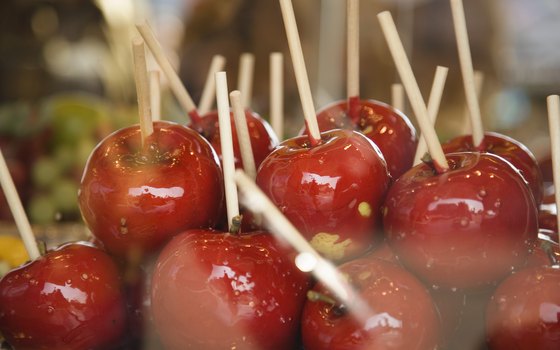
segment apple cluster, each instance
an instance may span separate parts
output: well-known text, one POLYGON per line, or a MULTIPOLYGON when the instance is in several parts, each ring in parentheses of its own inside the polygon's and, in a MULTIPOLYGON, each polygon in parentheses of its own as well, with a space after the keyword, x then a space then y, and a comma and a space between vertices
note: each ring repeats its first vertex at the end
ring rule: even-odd
POLYGON ((142 341, 141 329, 155 328, 165 349, 299 349, 355 349, 372 348, 421 349, 452 348, 472 303, 464 302, 483 294, 487 315, 486 338, 491 349, 507 349, 520 342, 549 345, 557 341, 559 322, 552 316, 558 297, 543 286, 560 284, 555 262, 559 249, 548 241, 548 250, 538 246, 539 209, 543 185, 534 157, 518 141, 493 133, 485 137, 485 151, 475 150, 464 137, 444 143, 449 170, 440 174, 429 159, 413 168, 412 159, 417 134, 405 115, 384 103, 363 100, 358 119, 352 120, 341 102, 324 109, 320 143, 311 146, 307 135, 292 137, 271 148, 270 128, 265 124, 257 138, 268 138, 254 154, 264 154, 255 181, 317 251, 334 263, 373 311, 365 323, 357 320, 321 283, 317 283, 295 266, 296 252, 283 246, 263 229, 249 232, 220 230, 224 222, 223 177, 217 147, 200 135, 213 135, 217 125, 209 117, 206 132, 169 122, 154 122, 154 133, 142 142, 138 125, 121 129, 101 141, 91 154, 83 174, 79 196, 81 212, 96 242, 66 244, 9 273, 0 282, 0 331, 14 348, 107 349, 127 348, 142 341), (131 283, 131 275, 143 275, 147 283, 131 283))

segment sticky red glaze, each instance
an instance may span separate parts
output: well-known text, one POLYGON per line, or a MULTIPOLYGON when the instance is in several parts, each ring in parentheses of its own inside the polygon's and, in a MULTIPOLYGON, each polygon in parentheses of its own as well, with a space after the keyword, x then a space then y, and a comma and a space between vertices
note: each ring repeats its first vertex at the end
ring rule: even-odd
POLYGON ((16 349, 76 349, 113 349, 119 345, 126 327, 126 317, 124 300, 121 289, 122 284, 115 265, 109 256, 101 250, 85 243, 75 243, 64 245, 48 253, 36 260, 11 271, 0 282, 0 330, 8 342, 16 349))
MULTIPOLYGON (((323 302, 308 301, 305 305, 302 322, 302 337, 305 350, 333 350, 378 349, 427 350, 436 349, 440 340, 440 322, 435 307, 427 290, 413 275, 397 265, 372 257, 367 257, 345 263, 340 266, 340 271, 348 276, 362 298, 370 307, 373 313, 365 322, 359 322, 349 314, 336 314, 331 305, 323 302)), ((316 285, 313 290, 326 295, 332 295, 321 285, 316 285)))
POLYGON ((266 349, 275 350, 296 349, 301 313, 308 288, 308 278, 294 266, 293 260, 294 254, 279 247, 271 234, 259 232, 239 236, 213 231, 192 230, 183 233, 173 238, 160 254, 153 276, 151 298, 155 326, 166 349, 233 349, 266 349))
POLYGON ((359 100, 354 108, 355 121, 348 116, 348 102, 346 100, 331 103, 316 113, 320 131, 326 131, 337 128, 359 131, 375 142, 384 156, 390 173, 395 180, 412 167, 417 145, 416 131, 407 117, 400 111, 385 103, 373 100, 359 100))
MULTIPOLYGON (((542 203, 544 188, 542 174, 538 163, 535 157, 527 147, 514 139, 498 133, 486 132, 483 139, 484 147, 483 151, 498 155, 511 162, 513 166, 519 170, 528 183, 537 204, 542 203)), ((469 151, 481 151, 476 149, 473 144, 471 135, 464 135, 450 140, 442 144, 445 153, 449 153, 469 151)))
MULTIPOLYGON (((256 113, 246 110, 245 114, 253 152, 256 168, 258 168, 261 163, 265 158, 278 144, 278 139, 270 125, 256 113)), ((220 159, 222 157, 218 115, 217 111, 212 111, 204 116, 198 125, 192 127, 199 132, 202 136, 208 140, 216 151, 220 159)), ((235 168, 243 168, 243 164, 234 121, 233 113, 230 114, 232 133, 235 168)))
POLYGON ((522 265, 537 235, 537 211, 533 196, 518 171, 500 157, 487 153, 466 152, 446 155, 450 168, 448 172, 438 175, 426 164, 417 165, 400 178, 389 190, 385 204, 383 222, 388 242, 405 266, 430 284, 448 289, 461 288, 480 288, 504 277, 514 268, 522 265))
POLYGON ((487 335, 488 344, 492 350, 513 349, 557 349, 560 343, 560 269, 551 267, 542 266, 525 269, 517 272, 504 281, 497 289, 489 302, 486 315, 487 335))
POLYGON ((373 244, 380 221, 379 209, 389 185, 390 179, 383 156, 373 142, 361 134, 353 131, 337 129, 322 133, 322 144, 313 147, 309 146, 307 137, 303 136, 285 140, 263 161, 257 175, 256 182, 272 201, 309 241, 318 233, 339 234, 338 243, 351 239, 351 244, 346 248, 344 259, 363 253, 373 244), (370 215, 362 215, 359 210, 361 206, 370 208, 370 215))
POLYGON ((146 153, 142 153, 140 130, 138 126, 129 127, 118 131, 107 137, 95 148, 86 165, 80 186, 79 201, 81 211, 87 225, 109 252, 118 256, 126 256, 133 251, 140 254, 153 252, 168 240, 172 235, 189 228, 212 227, 218 222, 223 206, 223 179, 221 169, 216 155, 209 143, 193 130, 180 125, 167 122, 156 122, 154 126, 154 132, 147 142, 148 148, 146 153))

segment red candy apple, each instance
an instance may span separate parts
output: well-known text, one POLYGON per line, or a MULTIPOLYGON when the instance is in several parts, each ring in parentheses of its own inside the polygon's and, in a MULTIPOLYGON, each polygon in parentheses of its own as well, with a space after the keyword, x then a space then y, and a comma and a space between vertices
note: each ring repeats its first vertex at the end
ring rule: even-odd
POLYGON ((355 98, 345 101, 335 102, 325 107, 316 114, 320 130, 325 131, 337 128, 359 131, 372 140, 380 149, 387 163, 388 169, 392 177, 396 179, 412 167, 414 157, 417 145, 417 139, 415 129, 407 117, 400 111, 385 103, 373 100, 362 100, 355 98))
POLYGON ((544 189, 542 174, 537 160, 528 148, 519 142, 507 136, 491 132, 485 132, 483 142, 482 149, 477 149, 473 144, 471 135, 466 135, 454 138, 442 144, 445 153, 461 152, 466 151, 483 151, 498 155, 509 161, 512 165, 520 171, 531 189, 537 205, 542 202, 544 189))
POLYGON ((437 175, 429 163, 416 166, 402 176, 389 190, 384 207, 384 226, 388 242, 405 266, 429 283, 447 289, 484 287, 504 277, 515 267, 522 266, 530 248, 537 236, 537 211, 534 199, 526 183, 517 170, 502 158, 489 153, 466 152, 446 155, 450 170, 437 175))
POLYGON ((560 262, 560 247, 558 243, 558 233, 547 229, 539 228, 538 238, 528 258, 526 267, 548 266, 560 262))
POLYGON ((260 349, 275 350, 295 349, 299 332, 300 316, 308 286, 308 278, 294 266, 292 253, 280 248, 272 235, 262 232, 239 235, 214 231, 192 230, 176 236, 165 247, 159 257, 153 274, 151 300, 155 326, 166 349, 260 349))
POLYGON ((0 282, 0 331, 9 343, 16 349, 101 349, 110 349, 117 348, 122 340, 126 326, 126 314, 121 281, 115 264, 105 252, 86 243, 64 244, 37 259, 9 272, 0 282))
MULTIPOLYGON (((277 137, 269 124, 257 114, 246 109, 245 114, 255 162, 257 168, 267 155, 277 146, 278 142, 277 137)), ((221 160, 221 143, 219 130, 218 115, 217 111, 212 111, 204 116, 195 124, 190 126, 197 131, 210 142, 221 160)), ((239 144, 237 140, 237 134, 235 130, 233 114, 231 117, 235 168, 243 168, 239 144)))
MULTIPOLYGON (((364 323, 358 322, 352 315, 347 313, 343 305, 328 303, 321 300, 307 301, 302 318, 302 339, 306 350, 400 349, 405 350, 437 350, 440 339, 440 323, 437 312, 428 291, 413 275, 397 265, 372 257, 367 257, 350 261, 340 266, 340 271, 347 276, 350 283, 357 289, 358 293, 369 306, 373 312, 364 323)), ((319 284, 312 290, 320 295, 329 297, 331 293, 319 284)))
POLYGON ((362 134, 353 131, 336 129, 321 134, 321 143, 310 147, 308 136, 303 136, 289 139, 281 143, 262 163, 257 174, 256 182, 262 190, 312 245, 317 250, 329 259, 340 261, 361 254, 371 247, 375 239, 380 221, 379 209, 389 185, 390 179, 385 162, 377 146, 362 134))
POLYGON ((560 267, 556 266, 543 266, 526 268, 513 274, 498 287, 488 304, 486 316, 487 340, 490 348, 494 350, 511 349, 558 349, 560 342, 560 267))
POLYGON ((154 131, 143 147, 139 127, 135 126, 122 129, 105 138, 94 150, 86 165, 80 186, 79 199, 80 208, 86 224, 110 253, 120 256, 149 253, 160 247, 174 234, 190 228, 211 227, 217 223, 223 207, 223 183, 221 169, 216 155, 209 143, 193 130, 177 124, 166 122, 155 122, 154 131))

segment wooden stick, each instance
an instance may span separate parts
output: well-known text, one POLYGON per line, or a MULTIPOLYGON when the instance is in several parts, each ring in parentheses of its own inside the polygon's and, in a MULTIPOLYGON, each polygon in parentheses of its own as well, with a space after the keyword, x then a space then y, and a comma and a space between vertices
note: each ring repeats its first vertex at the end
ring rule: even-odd
POLYGON ((20 235, 21 237, 30 259, 35 260, 41 256, 36 239, 32 231, 31 226, 27 217, 20 199, 18 195, 16 187, 11 176, 6 162, 1 150, 0 148, 0 183, 13 216, 20 235))
POLYGON ((212 59, 200 100, 198 108, 198 113, 202 116, 206 115, 210 111, 215 100, 216 87, 215 86, 215 75, 217 71, 222 71, 225 65, 226 61, 225 57, 221 55, 214 55, 212 59))
POLYGON ((377 15, 379 20, 385 37, 394 60, 402 82, 406 91, 411 105, 415 114, 423 136, 427 140, 428 150, 433 160, 433 164, 439 174, 449 169, 443 150, 429 118, 427 109, 411 67, 400 39, 394 22, 390 12, 384 11, 377 15))
POLYGON ((471 124, 473 143, 476 148, 483 148, 484 132, 481 115, 480 107, 477 96, 471 55, 464 11, 462 0, 450 0, 458 50, 459 58, 463 80, 466 98, 471 124))
POLYGON ((243 168, 249 177, 256 179, 256 168, 247 121, 242 100, 242 95, 240 91, 237 90, 230 93, 230 101, 232 106, 235 123, 235 126, 243 164, 243 168))
POLYGON ((359 46, 359 0, 347 0, 347 99, 359 97, 359 79, 360 73, 359 66, 360 62, 359 57, 360 53, 359 46))
POLYGON ((149 71, 149 88, 150 102, 152 121, 157 121, 161 120, 161 87, 160 72, 157 68, 149 71))
POLYGON ((140 126, 142 138, 143 145, 145 141, 153 132, 153 123, 151 118, 149 82, 147 69, 145 45, 141 37, 134 37, 133 42, 134 73, 136 88, 139 113, 140 126))
MULTIPOLYGON (((553 176, 555 195, 555 199, 557 211, 557 224, 560 229, 560 151, 560 95, 551 95, 547 97, 547 104, 550 136, 551 142, 551 148, 553 171, 553 176)), ((560 236, 558 242, 560 245, 560 236)))
MULTIPOLYGON (((461 128, 461 134, 466 134, 464 135, 472 134, 471 122, 471 118, 469 110, 467 105, 465 105, 463 114, 464 112, 463 122, 461 128)), ((474 80, 477 98, 479 102, 480 101, 482 89, 484 81, 484 73, 475 69, 474 74, 474 80)))
POLYGON ((405 106, 405 98, 404 89, 403 85, 399 83, 396 83, 391 85, 391 103, 394 108, 404 112, 405 106))
POLYGON ((253 54, 249 53, 243 53, 240 57, 239 66, 238 81, 238 85, 237 90, 241 92, 242 102, 243 108, 250 108, 251 104, 252 96, 252 90, 254 70, 254 64, 255 58, 253 54))
POLYGON ((147 22, 146 21, 135 26, 143 38, 159 65, 169 82, 171 89, 179 102, 191 118, 193 123, 197 123, 200 122, 200 117, 196 109, 196 106, 175 70, 172 66, 164 51, 147 22))
POLYGON ((296 265, 301 269, 307 272, 311 272, 320 282, 334 294, 335 298, 346 306, 351 314, 360 321, 367 320, 372 314, 369 307, 340 273, 335 266, 323 258, 319 254, 279 210, 267 197, 262 191, 243 171, 238 169, 235 174, 235 178, 240 194, 240 198, 243 205, 256 214, 262 215, 269 229, 279 240, 279 241, 292 247, 299 253, 298 257, 303 258, 309 263, 306 269, 302 268, 301 264, 297 264, 298 259, 296 257, 296 265))
POLYGON ((233 218, 239 215, 239 209, 237 189, 234 178, 235 169, 231 126, 230 109, 228 98, 227 76, 225 72, 221 71, 216 73, 215 77, 216 81, 216 91, 218 114, 220 134, 220 138, 222 155, 222 166, 224 178, 228 227, 231 226, 233 218))
POLYGON ((280 0, 280 4, 292 60, 297 84, 302 105, 305 120, 311 145, 314 146, 321 142, 320 133, 316 116, 315 109, 310 87, 302 49, 292 4, 291 0, 280 0))
POLYGON ((283 85, 284 87, 283 78, 283 54, 279 52, 274 52, 270 54, 270 117, 271 125, 279 140, 282 141, 284 133, 284 98, 283 85))
MULTIPOLYGON (((437 66, 432 86, 428 103, 428 112, 432 125, 435 126, 435 124, 439 110, 441 99, 447 76, 449 68, 441 66, 437 66)), ((425 139, 422 137, 420 137, 415 156, 414 161, 414 165, 419 164, 423 156, 427 150, 427 145, 425 139)))

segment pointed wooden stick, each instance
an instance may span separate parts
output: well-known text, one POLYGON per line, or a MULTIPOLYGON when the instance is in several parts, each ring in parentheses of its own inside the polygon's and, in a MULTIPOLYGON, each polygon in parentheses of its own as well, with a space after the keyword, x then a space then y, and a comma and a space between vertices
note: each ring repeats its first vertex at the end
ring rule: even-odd
POLYGON ((149 83, 150 105, 151 111, 152 121, 157 121, 161 120, 161 87, 160 72, 157 68, 149 71, 149 83))
POLYGON ((465 92, 466 99, 471 123, 473 145, 477 148, 483 147, 484 131, 481 114, 480 107, 477 96, 471 55, 467 30, 463 5, 462 0, 450 0, 458 50, 459 57, 465 92))
POLYGON ((215 75, 218 71, 222 71, 225 65, 226 60, 224 56, 220 55, 214 55, 212 59, 200 100, 198 108, 198 112, 200 116, 204 116, 210 111, 215 100, 216 87, 215 84, 215 75))
POLYGON ((0 183, 7 201, 10 208, 20 235, 21 237, 30 259, 35 260, 41 256, 36 239, 33 233, 28 219, 26 215, 15 185, 11 176, 6 162, 1 150, 0 151, 0 183))
POLYGON ((270 119, 272 128, 280 141, 283 141, 284 129, 284 109, 283 102, 284 104, 283 87, 284 86, 283 79, 283 54, 279 52, 274 52, 270 54, 270 119))
MULTIPOLYGON (((560 207, 560 95, 551 95, 547 97, 547 103, 549 128, 551 143, 552 162, 553 168, 553 176, 555 196, 555 200, 557 211, 557 224, 560 229, 560 211, 558 210, 560 207)), ((560 236, 558 242, 560 245, 560 236)))
MULTIPOLYGON (((441 66, 437 66, 432 86, 428 103, 428 112, 430 119, 430 121, 434 126, 437 119, 443 91, 449 68, 441 66)), ((419 164, 422 160, 421 160, 427 150, 427 146, 426 141, 423 137, 420 137, 415 156, 413 165, 419 164)))
MULTIPOLYGON (((464 114, 460 133, 465 135, 472 134, 471 122, 471 118, 468 106, 465 105, 463 114, 464 114)), ((474 74, 474 80, 477 98, 479 102, 480 100, 481 94, 484 81, 484 73, 475 69, 474 74)))
POLYGON ((427 140, 428 150, 432 158, 434 166, 439 174, 446 171, 450 168, 449 167, 442 148, 434 129, 431 124, 426 106, 406 54, 390 12, 385 11, 377 15, 381 25, 382 29, 401 79, 406 91, 411 105, 415 114, 423 136, 427 140))
POLYGON ((221 71, 216 73, 215 77, 216 81, 216 92, 218 112, 222 158, 222 168, 223 172, 226 198, 226 205, 228 221, 228 227, 231 227, 233 218, 239 215, 239 209, 237 189, 234 178, 235 169, 231 126, 230 109, 228 97, 227 77, 225 72, 221 71))
POLYGON ((150 107, 150 97, 145 47, 144 42, 141 37, 134 37, 133 42, 134 74, 136 86, 139 116, 142 141, 143 145, 145 141, 153 132, 153 125, 150 107))
POLYGON ((315 112, 315 108, 311 92, 306 68, 302 49, 292 4, 291 0, 280 0, 280 4, 286 32, 292 60, 301 102, 308 132, 309 141, 312 146, 319 144, 321 141, 321 137, 315 112))
POLYGON ((239 65, 238 82, 237 90, 240 91, 242 99, 242 104, 244 109, 251 107, 252 94, 252 90, 254 70, 254 63, 255 59, 253 54, 249 53, 243 53, 240 57, 239 65))
POLYGON ((181 105, 190 117, 192 122, 195 124, 200 122, 200 118, 195 105, 192 99, 175 70, 172 66, 164 51, 147 22, 144 22, 136 25, 137 29, 143 38, 166 77, 169 82, 172 91, 181 105))
POLYGON ((252 146, 245 113, 245 109, 242 102, 242 95, 240 91, 237 90, 230 93, 230 99, 233 111, 235 122, 235 126, 244 170, 252 179, 256 179, 256 168, 252 146))
POLYGON ((393 107, 403 112, 404 114, 405 102, 405 97, 403 85, 399 83, 396 83, 391 85, 391 103, 393 107))
POLYGON ((359 97, 359 81, 360 71, 359 66, 360 62, 359 57, 360 53, 359 46, 359 0, 347 0, 347 98, 349 99, 359 97))

